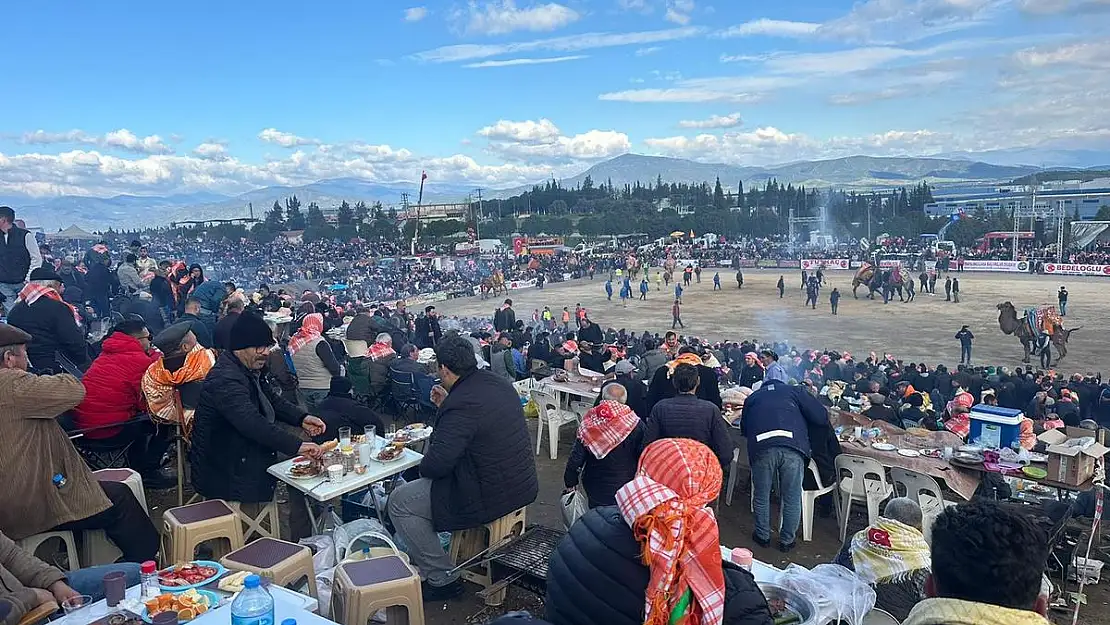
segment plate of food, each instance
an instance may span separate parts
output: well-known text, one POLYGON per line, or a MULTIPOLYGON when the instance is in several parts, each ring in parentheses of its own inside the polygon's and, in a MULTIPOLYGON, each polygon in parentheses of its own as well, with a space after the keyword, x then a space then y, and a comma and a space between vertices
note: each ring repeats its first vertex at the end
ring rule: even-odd
POLYGON ((302 480, 314 479, 320 476, 323 472, 322 466, 319 462, 303 456, 297 456, 292 461, 291 466, 287 469, 286 474, 293 479, 302 480))
POLYGON ((958 451, 952 456, 951 461, 956 464, 972 466, 982 464, 984 459, 982 455, 962 451, 958 451))
POLYGON ((218 595, 205 590, 190 589, 184 592, 176 593, 165 593, 144 602, 145 607, 141 616, 145 622, 150 623, 153 617, 165 612, 175 612, 180 623, 188 622, 216 607, 220 600, 218 595))
POLYGON ((926 429, 919 427, 912 427, 907 429, 907 433, 912 436, 925 437, 929 436, 930 432, 926 429))
POLYGON ((400 429, 391 437, 391 441, 395 443, 408 443, 417 442, 428 438, 431 434, 432 428, 423 423, 412 423, 400 429))
POLYGON ((1044 479, 1048 477, 1048 473, 1044 468, 1030 466, 1026 466, 1021 471, 1028 477, 1035 479, 1044 479))
POLYGON ((897 447, 892 444, 884 442, 876 442, 872 444, 872 448, 881 451, 896 451, 897 447))
POLYGON ((204 560, 195 561, 176 565, 159 571, 158 578, 160 587, 163 591, 176 592, 199 587, 208 583, 227 572, 225 568, 217 562, 204 560))
POLYGON ((903 448, 897 450, 897 453, 902 456, 912 458, 920 457, 921 453, 915 449, 911 449, 903 448))
POLYGON ((943 450, 935 448, 925 448, 919 450, 920 457, 921 456, 935 459, 939 459, 943 458, 943 450))
POLYGON ((385 463, 393 462, 401 458, 405 449, 403 444, 399 445, 395 443, 394 444, 385 446, 384 448, 374 455, 373 459, 378 462, 385 463))

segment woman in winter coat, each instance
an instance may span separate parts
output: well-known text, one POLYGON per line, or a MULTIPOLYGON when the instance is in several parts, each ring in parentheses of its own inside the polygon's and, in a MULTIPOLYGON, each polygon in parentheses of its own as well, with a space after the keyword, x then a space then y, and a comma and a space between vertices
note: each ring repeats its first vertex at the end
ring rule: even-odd
POLYGON ((628 392, 622 384, 608 384, 602 391, 604 399, 585 414, 565 470, 564 480, 568 492, 576 488, 580 481, 585 490, 590 508, 616 505, 615 493, 635 475, 637 462, 643 446, 644 425, 637 415, 626 403, 628 392))
POLYGON ((555 625, 665 625, 677 605, 686 604, 683 622, 725 625, 771 625, 773 621, 766 600, 749 572, 721 560, 718 525, 707 505, 719 495, 723 474, 715 453, 703 444, 687 439, 661 439, 648 446, 641 457, 636 477, 616 493, 617 506, 593 508, 573 525, 550 559, 545 617, 555 625))

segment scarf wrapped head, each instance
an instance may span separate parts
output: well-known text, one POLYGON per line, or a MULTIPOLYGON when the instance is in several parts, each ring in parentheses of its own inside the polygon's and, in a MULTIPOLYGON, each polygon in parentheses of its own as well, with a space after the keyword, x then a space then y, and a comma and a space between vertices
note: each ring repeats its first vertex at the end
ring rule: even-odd
POLYGON ((82 323, 80 315, 77 309, 72 305, 64 300, 57 290, 48 286, 31 282, 24 286, 18 294, 17 299, 24 302, 29 306, 35 303, 39 298, 44 297, 62 303, 69 309, 73 316, 76 325, 80 327, 82 323))
POLYGON ((312 313, 305 316, 299 329, 290 340, 288 346, 291 355, 294 354, 314 339, 318 337, 322 334, 324 326, 324 316, 320 313, 312 313))
POLYGON ((705 507, 719 495, 722 482, 722 467, 714 453, 704 444, 688 439, 661 439, 648 446, 641 455, 636 476, 616 493, 616 500, 622 516, 643 548, 643 561, 651 571, 645 599, 645 625, 667 625, 673 608, 688 590, 692 593, 686 614, 676 622, 685 625, 720 625, 723 621, 725 586, 720 550, 718 525, 711 509, 705 507))
POLYGON ((603 459, 614 449, 627 438, 640 422, 639 418, 631 408, 615 400, 604 400, 585 414, 578 431, 578 437, 586 448, 598 459, 603 459))
POLYGON ((185 439, 190 439, 193 422, 194 410, 183 408, 179 387, 187 383, 203 380, 216 362, 216 351, 204 348, 198 344, 186 356, 183 366, 172 372, 165 367, 163 359, 156 360, 148 368, 141 381, 141 389, 149 407, 153 421, 180 425, 185 439))
POLYGON ((701 359, 697 354, 691 353, 685 353, 677 356, 672 360, 666 364, 668 371, 667 377, 670 378, 673 374, 676 367, 681 364, 689 364, 695 366, 704 365, 701 359))
POLYGON ((851 541, 850 550, 856 573, 865 581, 870 584, 901 581, 916 570, 931 568, 930 548, 921 532, 915 528, 892 519, 879 517, 875 524, 856 534, 851 541))

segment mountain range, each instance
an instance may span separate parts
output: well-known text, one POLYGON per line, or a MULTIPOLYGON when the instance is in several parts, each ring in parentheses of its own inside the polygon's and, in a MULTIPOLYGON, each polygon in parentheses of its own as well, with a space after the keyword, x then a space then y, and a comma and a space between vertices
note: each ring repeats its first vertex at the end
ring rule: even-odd
MULTIPOLYGON (((804 161, 765 167, 737 166, 633 154, 626 154, 596 164, 579 175, 559 181, 563 187, 575 187, 589 176, 596 185, 609 182, 618 187, 637 182, 648 184, 661 177, 666 182, 711 183, 719 176, 723 184, 734 188, 741 180, 747 187, 773 179, 783 184, 860 189, 895 187, 925 181, 941 187, 952 185, 970 186, 1003 183, 1044 169, 1034 165, 996 164, 965 158, 921 158, 857 156, 826 160, 804 161)), ((15 195, 0 195, 0 205, 12 205, 29 225, 42 227, 49 232, 74 224, 90 230, 121 229, 168 224, 177 221, 249 217, 249 205, 259 219, 272 204, 296 193, 304 206, 313 201, 325 208, 337 206, 344 200, 353 204, 359 201, 400 204, 402 193, 408 193, 410 202, 416 203, 418 183, 378 183, 356 178, 336 178, 298 186, 268 186, 234 196, 205 192, 160 196, 121 195, 110 197, 60 196, 46 199, 15 195)), ((425 184, 423 202, 427 203, 462 201, 474 190, 470 185, 425 184)), ((527 186, 491 191, 487 198, 507 198, 532 188, 527 186)), ((1110 155, 1094 153, 1073 156, 1073 162, 1090 166, 1103 156, 1110 162, 1110 155)), ((1001 160, 1013 163, 1018 154, 999 154, 1001 160)))

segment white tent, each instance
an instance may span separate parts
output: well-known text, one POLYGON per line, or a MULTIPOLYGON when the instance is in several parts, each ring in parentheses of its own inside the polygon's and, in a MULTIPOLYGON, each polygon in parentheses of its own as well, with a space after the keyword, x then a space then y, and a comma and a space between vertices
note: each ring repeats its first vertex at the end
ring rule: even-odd
POLYGON ((1082 249, 1097 242, 1102 242, 1110 240, 1110 221, 1073 221, 1071 224, 1073 246, 1078 249, 1082 249))
POLYGON ((58 232, 47 234, 46 236, 48 240, 68 240, 91 241, 98 241, 101 236, 90 233, 75 225, 71 226, 58 232))

